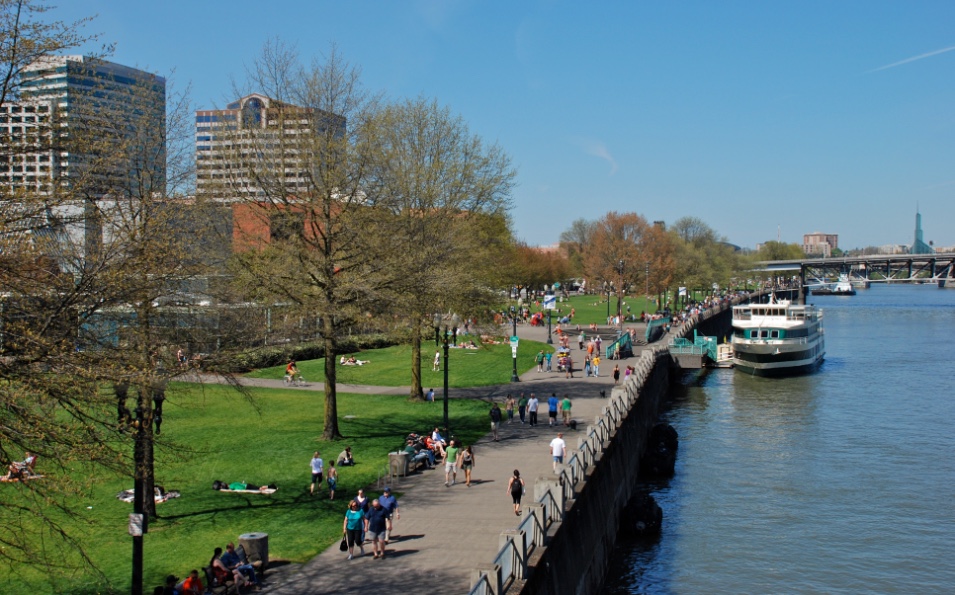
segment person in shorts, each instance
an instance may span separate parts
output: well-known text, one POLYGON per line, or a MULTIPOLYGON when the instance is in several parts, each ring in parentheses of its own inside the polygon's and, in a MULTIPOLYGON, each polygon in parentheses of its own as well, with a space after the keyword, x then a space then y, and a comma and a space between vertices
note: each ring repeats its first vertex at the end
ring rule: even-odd
POLYGON ((320 489, 323 479, 323 470, 324 464, 319 451, 315 451, 310 463, 312 475, 310 489, 310 495, 313 495, 317 483, 320 489))
POLYGON ((386 513, 386 524, 384 542, 386 545, 391 538, 391 534, 393 530, 393 519, 400 519, 400 514, 398 511, 398 500, 392 495, 390 487, 385 487, 382 496, 377 500, 386 513))
POLYGON ((550 454, 552 455, 554 472, 557 473, 557 465, 563 463, 564 455, 566 448, 566 444, 563 438, 563 433, 558 433, 557 438, 553 439, 550 444, 550 454))
POLYGON ((448 488, 456 482, 457 460, 460 454, 460 449, 453 438, 445 450, 445 484, 448 488))
POLYGON ((387 540, 387 520, 390 512, 382 506, 379 499, 374 499, 367 513, 367 534, 370 535, 373 543, 372 548, 375 559, 384 557, 387 540))

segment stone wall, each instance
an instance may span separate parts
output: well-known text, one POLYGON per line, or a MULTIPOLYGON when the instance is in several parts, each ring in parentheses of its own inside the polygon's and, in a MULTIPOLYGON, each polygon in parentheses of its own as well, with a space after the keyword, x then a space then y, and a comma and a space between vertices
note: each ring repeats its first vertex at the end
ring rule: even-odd
MULTIPOLYGON (((563 521, 555 525, 548 537, 546 547, 538 549, 528 561, 529 575, 520 592, 525 595, 590 595, 598 593, 603 583, 620 524, 621 512, 636 491, 640 458, 644 451, 650 429, 655 425, 668 397, 671 374, 676 370, 665 344, 644 351, 641 357, 626 362, 630 365, 636 365, 637 371, 622 387, 613 388, 611 402, 632 403, 622 421, 606 442, 592 471, 577 488, 576 498, 568 501, 563 521)), ((731 304, 727 303, 719 308, 705 312, 671 331, 670 336, 692 337, 695 326, 703 334, 722 338, 731 332, 732 313, 731 304)), ((537 479, 542 488, 556 481, 551 477, 537 479)))
POLYGON ((618 530, 621 511, 635 491, 640 460, 650 428, 654 425, 668 393, 670 370, 670 359, 666 348, 658 348, 635 360, 637 371, 623 386, 613 389, 611 400, 628 401, 626 392, 637 398, 618 428, 610 437, 591 473, 579 488, 576 499, 570 500, 563 521, 557 524, 546 545, 528 561, 532 569, 521 592, 525 594, 560 594, 575 593, 584 595, 598 592, 603 582, 618 530))

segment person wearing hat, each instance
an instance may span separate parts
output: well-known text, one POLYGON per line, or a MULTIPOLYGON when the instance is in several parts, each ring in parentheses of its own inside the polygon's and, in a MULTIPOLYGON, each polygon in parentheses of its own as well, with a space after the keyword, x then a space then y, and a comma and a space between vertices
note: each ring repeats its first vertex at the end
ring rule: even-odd
POLYGON ((391 492, 391 487, 385 487, 382 496, 378 498, 379 503, 387 512, 386 516, 387 524, 384 541, 385 545, 389 542, 393 528, 393 519, 400 519, 400 514, 398 511, 398 502, 391 492))

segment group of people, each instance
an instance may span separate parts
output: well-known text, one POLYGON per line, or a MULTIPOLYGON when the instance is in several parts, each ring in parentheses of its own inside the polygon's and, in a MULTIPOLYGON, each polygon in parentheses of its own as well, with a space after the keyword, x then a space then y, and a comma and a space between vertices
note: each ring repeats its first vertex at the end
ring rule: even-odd
POLYGON ((329 461, 327 473, 325 469, 325 464, 319 451, 315 451, 310 463, 311 476, 310 495, 314 495, 316 486, 320 489, 324 480, 328 488, 329 494, 329 499, 334 500, 337 486, 338 476, 338 471, 337 467, 349 466, 353 466, 355 463, 351 450, 351 446, 347 446, 339 455, 336 461, 329 461))
MULTIPOLYGON (((224 553, 222 547, 216 547, 207 567, 211 584, 207 585, 209 589, 213 587, 232 583, 237 592, 247 587, 260 588, 261 580, 254 567, 249 561, 242 547, 236 549, 233 542, 229 542, 224 553)), ((197 569, 193 569, 185 579, 181 581, 174 575, 167 575, 164 586, 159 586, 154 589, 153 595, 203 595, 208 592, 197 569)))
POLYGON ((392 537, 393 525, 394 520, 400 519, 397 499, 393 496, 389 487, 385 487, 381 496, 369 501, 363 489, 359 489, 357 495, 349 503, 343 522, 343 541, 345 548, 348 552, 347 560, 352 560, 355 554, 354 550, 357 545, 359 551, 357 556, 364 556, 364 544, 369 536, 372 541, 373 559, 384 559, 386 552, 386 546, 392 537))

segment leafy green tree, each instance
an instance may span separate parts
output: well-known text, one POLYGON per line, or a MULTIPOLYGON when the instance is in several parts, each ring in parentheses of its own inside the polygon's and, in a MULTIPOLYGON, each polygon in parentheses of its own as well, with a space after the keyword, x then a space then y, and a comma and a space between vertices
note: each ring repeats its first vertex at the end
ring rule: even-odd
POLYGON ((422 398, 420 346, 425 329, 432 327, 435 312, 476 310, 490 302, 492 294, 488 289, 485 261, 492 260, 504 237, 490 242, 488 219, 503 220, 507 213, 515 173, 509 158, 499 146, 485 144, 481 138, 471 133, 463 119, 435 102, 419 98, 385 105, 368 121, 361 144, 369 151, 367 193, 375 197, 376 209, 382 217, 383 232, 378 238, 380 256, 393 276, 387 288, 392 306, 409 324, 412 347, 411 376, 411 398, 422 398))

